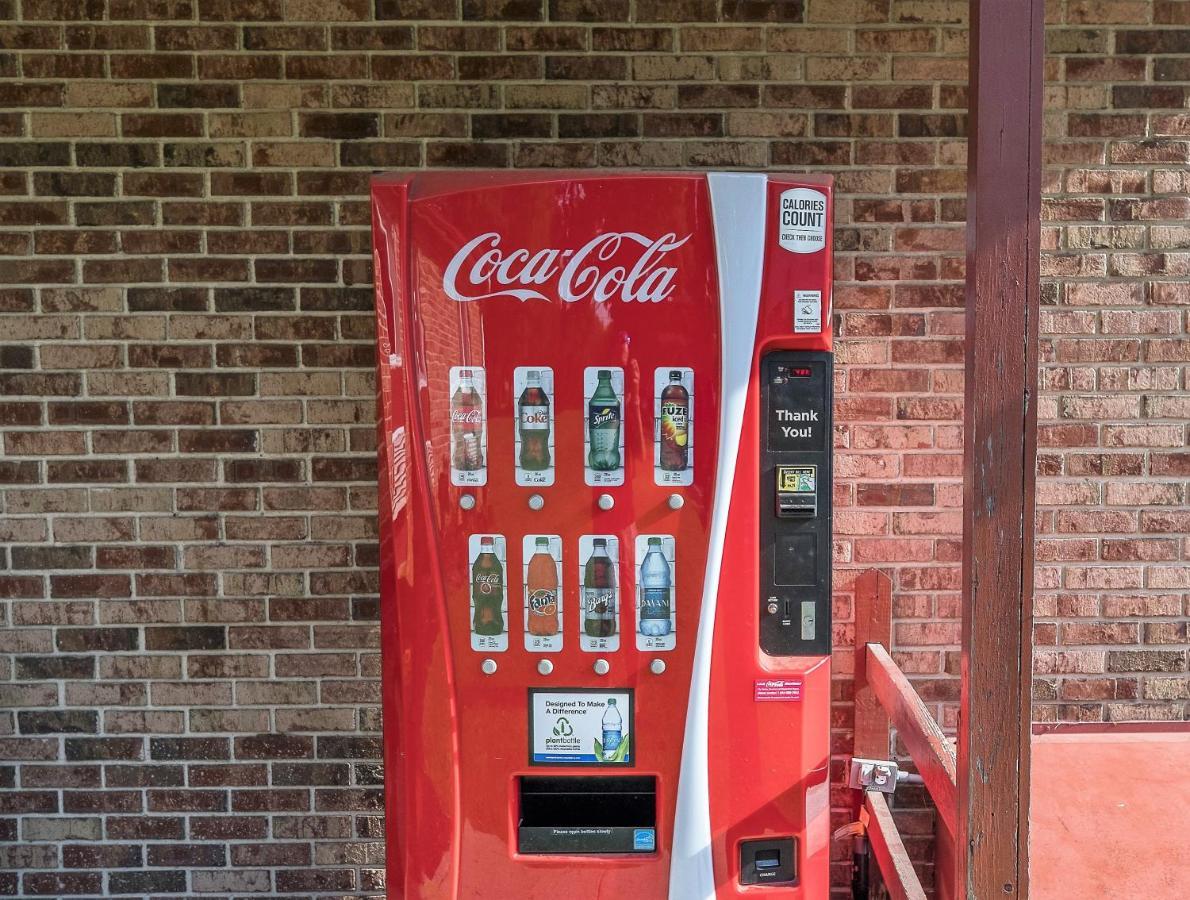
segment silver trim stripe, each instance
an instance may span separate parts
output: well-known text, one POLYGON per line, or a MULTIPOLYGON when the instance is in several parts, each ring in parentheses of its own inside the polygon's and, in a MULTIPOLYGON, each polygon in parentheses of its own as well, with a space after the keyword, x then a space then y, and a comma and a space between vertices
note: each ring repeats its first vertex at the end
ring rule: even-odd
POLYGON ((763 268, 767 177, 760 174, 708 173, 718 272, 722 350, 722 380, 719 446, 706 571, 686 721, 676 811, 669 893, 671 900, 714 900, 716 892, 711 846, 708 759, 710 670, 717 596, 725 536, 754 349, 763 268))

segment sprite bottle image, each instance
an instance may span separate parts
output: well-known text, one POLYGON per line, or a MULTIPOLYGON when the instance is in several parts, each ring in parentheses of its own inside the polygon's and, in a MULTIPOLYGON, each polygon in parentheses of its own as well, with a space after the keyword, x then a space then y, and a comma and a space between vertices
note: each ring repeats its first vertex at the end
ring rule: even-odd
POLYGON ((620 402, 612 386, 610 370, 600 369, 597 375, 597 386, 589 401, 588 410, 589 467, 596 471, 613 471, 620 468, 621 460, 619 446, 621 419, 620 402))

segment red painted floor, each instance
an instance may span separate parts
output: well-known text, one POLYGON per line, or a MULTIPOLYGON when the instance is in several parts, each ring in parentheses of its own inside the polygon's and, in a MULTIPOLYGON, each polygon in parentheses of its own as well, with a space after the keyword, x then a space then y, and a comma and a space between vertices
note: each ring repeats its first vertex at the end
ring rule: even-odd
POLYGON ((1058 733, 1035 735, 1032 754, 1031 855, 1031 896, 1037 900, 1156 900, 1190 897, 1190 731, 1150 732, 1058 733))

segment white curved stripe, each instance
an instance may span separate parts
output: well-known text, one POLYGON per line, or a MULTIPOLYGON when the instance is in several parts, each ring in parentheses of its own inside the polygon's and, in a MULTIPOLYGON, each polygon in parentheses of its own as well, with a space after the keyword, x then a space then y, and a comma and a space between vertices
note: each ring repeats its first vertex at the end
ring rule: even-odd
POLYGON ((669 893, 671 900, 715 900, 709 803, 708 748, 710 670, 717 596, 725 536, 753 354, 763 265, 767 176, 759 174, 708 173, 718 270, 722 351, 721 408, 718 459, 702 604, 688 705, 677 799, 669 893))

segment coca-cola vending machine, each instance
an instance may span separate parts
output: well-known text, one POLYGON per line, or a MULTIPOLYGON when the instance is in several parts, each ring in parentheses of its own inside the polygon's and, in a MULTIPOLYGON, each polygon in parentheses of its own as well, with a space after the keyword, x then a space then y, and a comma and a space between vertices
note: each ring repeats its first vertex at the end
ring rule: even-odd
POLYGON ((372 184, 378 355, 383 690, 389 897, 400 898, 674 898, 824 898, 828 895, 832 461, 831 182, 828 177, 786 174, 465 172, 379 177, 372 184))

